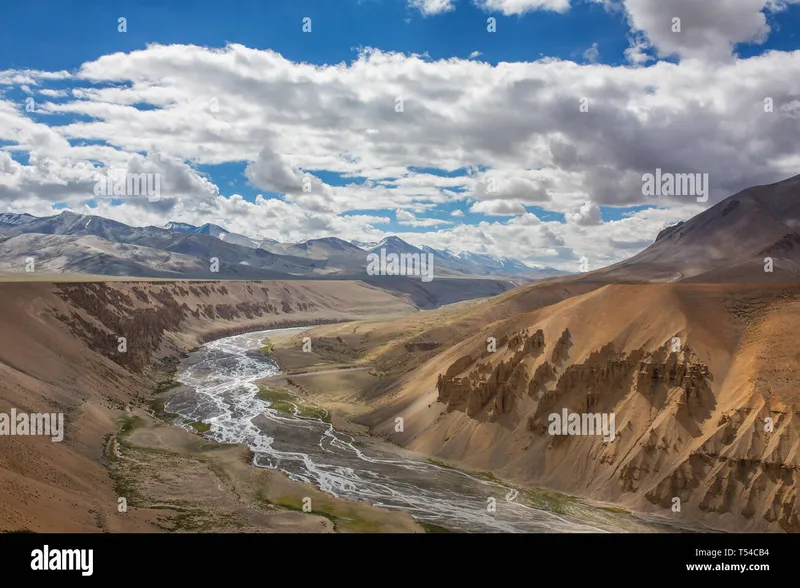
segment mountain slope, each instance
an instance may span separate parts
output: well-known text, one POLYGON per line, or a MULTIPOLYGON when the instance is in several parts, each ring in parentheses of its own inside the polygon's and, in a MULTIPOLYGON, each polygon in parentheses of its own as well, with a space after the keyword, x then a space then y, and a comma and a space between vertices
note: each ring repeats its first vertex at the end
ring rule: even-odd
MULTIPOLYGON (((122 259, 113 260, 114 252, 122 252, 122 248, 104 245, 100 248, 108 252, 106 271, 99 257, 93 267, 99 274, 117 275, 127 267, 131 267, 132 276, 149 275, 159 277, 181 271, 178 266, 158 265, 169 257, 152 252, 159 251, 197 257, 194 263, 183 263, 187 268, 185 277, 212 277, 206 268, 215 257, 222 263, 219 278, 261 277, 298 276, 336 276, 344 278, 366 277, 368 262, 367 257, 370 252, 433 254, 436 277, 455 277, 541 279, 560 273, 550 268, 531 268, 516 260, 464 254, 457 256, 428 247, 420 249, 394 236, 389 237, 367 250, 335 237, 312 239, 296 243, 282 243, 269 239, 255 239, 228 231, 218 225, 208 223, 198 227, 187 223, 169 222, 163 227, 135 227, 94 215, 81 215, 66 211, 57 215, 42 218, 8 213, 0 215, 0 235, 13 238, 25 234, 79 236, 95 236, 116 244, 125 244, 148 248, 149 254, 142 253, 134 266, 122 259)), ((82 272, 82 263, 64 264, 63 260, 50 262, 45 253, 33 250, 23 251, 20 247, 25 243, 33 244, 35 240, 18 240, 14 244, 15 258, 39 257, 38 262, 51 268, 64 267, 64 271, 82 272)), ((68 256, 79 258, 84 257, 76 249, 90 242, 79 240, 65 240, 72 245, 68 256)), ((52 245, 57 241, 50 239, 48 243, 52 245)), ((46 251, 53 252, 50 246, 46 251)))
MULTIPOLYGON (((541 309, 477 327, 474 334, 398 380, 397 385, 371 401, 378 409, 362 420, 376 432, 417 451, 524 484, 540 485, 686 521, 699 521, 712 527, 742 530, 781 530, 800 532, 800 504, 797 493, 800 447, 800 396, 796 390, 800 378, 794 342, 800 322, 800 287, 665 284, 661 285, 610 285, 541 309), (549 416, 564 411, 616 415, 616 436, 610 443, 600 435, 554 436, 548 432, 549 416), (394 431, 395 418, 404 418, 405 432, 394 431), (497 351, 487 352, 488 337, 497 339, 497 351), (675 496, 683 503, 681 513, 671 511, 675 496), (764 432, 767 417, 774 419, 774 433, 764 432)), ((378 370, 388 370, 395 356, 391 349, 372 361, 378 370)), ((421 340, 441 342, 433 333, 421 340)))
POLYGON ((689 279, 715 281, 767 281, 796 280, 800 277, 800 175, 778 183, 746 189, 724 200, 688 221, 666 229, 660 233, 653 245, 629 259, 591 274, 593 278, 623 281, 633 280, 674 281, 689 279), (764 271, 766 257, 773 257, 774 271, 770 273, 764 271))
MULTIPOLYGON (((356 365, 369 364, 379 376, 361 385, 352 402, 371 406, 359 421, 397 444, 476 471, 488 471, 523 486, 544 487, 611 503, 668 520, 736 531, 800 532, 800 354, 800 281, 786 269, 795 259, 794 235, 798 210, 798 177, 781 183, 745 190, 679 226, 664 229, 654 245, 637 257, 607 269, 527 285, 485 301, 391 321, 358 324, 360 350, 353 350, 356 365), (611 440, 595 433, 556 435, 548 425, 566 410, 568 414, 615 416, 615 434, 611 440), (762 253, 774 251, 776 271, 765 276, 762 253), (403 418, 404 430, 396 430, 397 418, 403 418)), ((311 337, 346 337, 342 327, 330 326, 309 332, 311 337)))
MULTIPOLYGON (((112 245, 126 244, 144 248, 138 261, 145 272, 130 274, 163 277, 165 272, 181 271, 174 268, 160 265, 164 259, 163 252, 180 254, 197 258, 192 263, 188 263, 183 277, 207 277, 230 278, 264 278, 311 275, 318 267, 325 267, 323 262, 310 262, 305 259, 278 255, 267 251, 224 241, 208 233, 218 233, 216 225, 206 225, 191 233, 183 231, 176 232, 158 227, 132 227, 119 222, 92 215, 79 215, 66 211, 56 216, 41 218, 2 229, 3 234, 12 237, 32 233, 45 235, 86 236, 99 237, 111 243, 100 247, 108 252, 125 250, 112 245), (212 263, 215 258, 219 260, 219 272, 211 272, 212 263)), ((23 242, 15 242, 15 246, 20 255, 32 255, 45 265, 49 260, 34 249, 23 251, 19 248, 23 242)), ((118 275, 120 262, 114 261, 107 271, 102 264, 96 264, 97 274, 118 275)), ((82 255, 77 249, 88 242, 73 240, 70 255, 74 257, 82 255)), ((72 267, 71 271, 81 272, 81 264, 72 267)))
MULTIPOLYGON (((137 474, 125 495, 130 507, 126 513, 118 513, 119 482, 115 462, 121 457, 110 438, 136 414, 142 415, 153 398, 153 390, 176 364, 177 356, 214 337, 274 327, 352 319, 367 316, 408 312, 413 309, 397 296, 354 282, 337 281, 207 282, 116 282, 102 283, 0 283, 0 412, 8 414, 12 406, 21 411, 64 413, 64 442, 54 443, 46 436, 3 436, 0 454, 0 532, 26 530, 37 532, 161 532, 173 526, 165 522, 181 520, 205 483, 211 483, 213 501, 221 501, 217 484, 231 481, 214 473, 190 467, 180 473, 135 460, 126 447, 124 460, 136 464, 137 474), (168 494, 182 505, 175 509, 159 501, 148 503, 136 488, 148 490, 147 475, 151 467, 168 494), (117 336, 128 337, 127 353, 119 353, 117 336)), ((264 516, 275 511, 262 506, 256 519, 258 528, 275 529, 264 516)), ((235 517, 241 516, 247 505, 236 494, 235 517)), ((183 448, 178 459, 185 465, 189 456, 183 448)), ((246 459, 237 459, 240 468, 249 469, 246 459)), ((293 529, 284 525, 281 532, 293 529)))

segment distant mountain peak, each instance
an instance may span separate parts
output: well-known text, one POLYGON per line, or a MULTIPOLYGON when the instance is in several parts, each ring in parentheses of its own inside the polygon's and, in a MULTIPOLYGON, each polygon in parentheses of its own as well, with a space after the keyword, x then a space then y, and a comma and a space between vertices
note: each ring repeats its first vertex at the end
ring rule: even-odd
POLYGON ((396 236, 392 235, 387 237, 386 237, 370 249, 371 251, 383 249, 405 252, 421 252, 421 249, 415 246, 410 244, 396 236))
POLYGON ((13 225, 26 224, 24 223, 30 222, 38 218, 26 213, 0 213, 0 224, 13 225))
POLYGON ((223 235, 231 233, 228 230, 218 225, 210 223, 206 223, 200 226, 197 226, 181 222, 171 221, 162 227, 173 232, 192 234, 199 234, 208 235, 219 238, 223 235))
POLYGON ((196 229, 195 233, 200 234, 208 234, 214 236, 225 233, 229 233, 230 231, 218 225, 210 223, 205 223, 196 229))
POLYGON ((182 232, 191 233, 195 232, 198 228, 197 226, 186 223, 171 221, 163 226, 163 228, 175 232, 182 232))
POLYGON ((360 249, 358 246, 352 243, 335 236, 307 240, 302 246, 314 245, 315 244, 323 246, 331 250, 334 250, 342 252, 348 252, 360 249))
POLYGON ((369 242, 365 241, 353 240, 349 242, 355 246, 363 250, 368 251, 377 245, 379 243, 376 241, 369 242))

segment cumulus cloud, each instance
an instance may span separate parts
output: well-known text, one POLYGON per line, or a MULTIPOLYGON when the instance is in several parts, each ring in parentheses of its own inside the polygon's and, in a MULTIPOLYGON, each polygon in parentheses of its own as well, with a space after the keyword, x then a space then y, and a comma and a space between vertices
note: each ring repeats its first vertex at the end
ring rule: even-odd
MULTIPOLYGON (((367 49, 350 63, 320 66, 292 61, 274 52, 235 45, 214 49, 185 45, 154 45, 139 51, 107 55, 82 65, 66 89, 57 86, 64 75, 56 71, 47 82, 53 93, 39 94, 35 118, 24 111, 24 104, 0 95, 0 199, 7 210, 49 213, 55 201, 127 222, 163 224, 167 218, 189 222, 218 222, 239 233, 289 240, 331 235, 363 240, 385 236, 375 225, 392 222, 390 210, 406 227, 438 229, 407 234, 433 246, 457 245, 461 239, 499 255, 521 256, 507 236, 524 237, 526 261, 550 260, 553 265, 572 262, 575 251, 591 250, 607 261, 630 255, 632 246, 655 236, 665 222, 676 222, 700 211, 696 204, 678 197, 651 199, 642 195, 642 175, 656 170, 709 173, 712 191, 708 205, 750 185, 770 183, 797 173, 796 138, 800 129, 800 52, 775 52, 733 62, 688 59, 679 63, 659 62, 643 68, 582 64, 554 59, 493 65, 469 59, 437 59, 367 49), (100 169, 140 170, 162 174, 169 196, 157 207, 137 201, 89 207, 95 175, 100 169), (247 182, 268 194, 250 202, 215 185, 200 169, 215 164, 241 165, 247 182), (662 213, 640 213, 619 221, 596 224, 599 206, 631 206, 654 204, 662 213), (443 224, 440 206, 456 204, 471 213, 488 215, 487 221, 471 227, 443 224), (544 221, 525 212, 525 205, 565 215, 568 222, 544 221), (774 100, 774 112, 764 112, 765 97, 774 100), (588 98, 588 112, 580 112, 580 98, 588 98)), ((35 87, 47 72, 0 71, 0 84, 35 87)))
MULTIPOLYGON (((644 33, 662 57, 674 56, 715 61, 730 59, 735 45, 741 43, 764 43, 771 31, 765 12, 778 11, 797 0, 776 1, 772 0, 717 0, 713 2, 699 2, 695 0, 622 0, 632 31, 644 33)), ((630 49, 630 59, 641 54, 639 44, 630 49)))
POLYGON ((405 225, 415 227, 430 227, 442 225, 447 225, 454 224, 450 221, 433 218, 419 218, 411 212, 401 209, 397 209, 395 212, 396 218, 399 225, 405 225))
POLYGON ((629 37, 629 46, 624 52, 626 60, 633 65, 640 66, 656 59, 647 52, 651 47, 644 34, 637 34, 629 37))
POLYGON ((554 11, 560 13, 566 12, 570 7, 570 0, 475 0, 476 5, 487 11, 495 12, 499 12, 505 15, 517 15, 538 10, 554 11))
POLYGON ((598 225, 602 223, 602 216, 600 207, 596 204, 592 202, 587 202, 576 209, 565 214, 567 222, 579 225, 598 225))
POLYGON ((272 149, 267 146, 260 150, 257 159, 246 167, 245 174, 252 184, 262 189, 285 194, 296 194, 318 192, 324 192, 329 188, 320 180, 311 174, 303 172, 299 167, 291 165, 272 149))
POLYGON ((473 204, 470 208, 470 212, 498 216, 517 215, 525 212, 524 206, 518 202, 503 200, 495 200, 493 201, 484 201, 473 204))
POLYGON ((414 8, 419 10, 423 15, 434 15, 449 12, 455 9, 454 0, 409 0, 409 5, 414 8))

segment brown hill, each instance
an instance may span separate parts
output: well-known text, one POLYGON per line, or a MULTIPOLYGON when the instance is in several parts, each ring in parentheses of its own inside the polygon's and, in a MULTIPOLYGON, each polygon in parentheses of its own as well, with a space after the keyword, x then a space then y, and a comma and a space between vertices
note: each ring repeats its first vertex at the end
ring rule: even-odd
MULTIPOLYGON (((375 409, 360 420, 391 440, 427 454, 526 485, 538 485, 729 530, 800 530, 796 485, 800 444, 800 395, 796 392, 798 355, 792 342, 800 320, 800 286, 663 285, 609 285, 543 308, 496 321, 475 321, 471 337, 450 339, 444 327, 413 336, 439 345, 432 350, 421 350, 418 355, 429 358, 415 369, 397 363, 399 342, 367 358, 385 378, 366 393, 375 409), (596 435, 554 436, 548 433, 549 414, 571 412, 615 414, 617 434, 611 443, 596 435), (404 418, 404 432, 395 432, 396 417, 404 418), (681 513, 671 511, 675 497, 681 499, 681 513), (772 418, 773 431, 765 431, 768 416, 772 418), (496 351, 490 351, 489 338, 496 340, 496 351), (386 376, 397 379, 387 387, 386 376)), ((314 330, 333 334, 336 326, 314 330)), ((465 313, 477 318, 478 305, 465 313)))
POLYGON ((783 282, 800 280, 800 175, 775 184, 749 188, 722 201, 690 220, 668 228, 661 232, 653 245, 627 260, 592 273, 592 278, 614 282, 645 281, 671 282, 690 278, 711 282, 737 281, 758 282, 783 282), (765 272, 765 260, 768 256, 773 259, 773 272, 765 272))
MULTIPOLYGON (((120 489, 120 481, 109 474, 117 452, 120 424, 147 421, 140 408, 147 405, 160 378, 168 377, 177 355, 213 337, 272 327, 356 319, 371 314, 387 315, 414 310, 406 301, 358 282, 223 282, 0 283, 0 412, 63 413, 65 434, 60 444, 41 436, 0 436, 0 531, 25 530, 52 532, 99 531, 155 531, 165 528, 164 520, 182 521, 191 513, 185 509, 137 508, 120 515, 117 498, 127 495, 133 504, 132 489, 120 489), (127 351, 119 352, 119 336, 126 337, 127 351)), ((159 469, 138 472, 139 479, 149 474, 170 500, 208 489, 208 509, 227 503, 231 510, 221 521, 247 510, 245 530, 318 530, 331 527, 324 517, 264 517, 262 505, 243 505, 241 488, 223 492, 221 484, 238 474, 242 485, 256 475, 237 451, 224 464, 228 474, 213 474, 225 452, 209 455, 200 442, 180 429, 159 428, 151 422, 142 438, 155 447, 151 453, 165 460, 165 439, 173 439, 174 456, 159 469), (174 489, 164 490, 167 474, 174 489), (190 446, 201 457, 189 458, 190 446)), ((270 489, 291 483, 278 477, 269 479, 270 489)), ((304 487, 302 497, 314 490, 304 487)))
MULTIPOLYGON (((477 470, 486 470, 524 485, 538 485, 727 530, 800 531, 800 506, 797 495, 800 418, 798 331, 800 324, 800 176, 773 185, 751 188, 733 196, 688 221, 662 231, 653 245, 629 260, 598 271, 531 284, 488 300, 427 312, 386 323, 357 325, 363 350, 354 362, 373 365, 374 381, 360 381, 354 405, 369 405, 358 421, 396 443, 477 470), (564 412, 615 415, 616 435, 608 441, 597 435, 552 435, 549 429, 550 417, 564 412), (765 257, 772 257, 773 272, 765 272, 765 257), (396 432, 396 418, 404 418, 404 431, 396 432)), ((317 337, 348 337, 342 328, 330 325, 310 332, 317 337)), ((320 394, 328 391, 322 377, 313 382, 320 394)))

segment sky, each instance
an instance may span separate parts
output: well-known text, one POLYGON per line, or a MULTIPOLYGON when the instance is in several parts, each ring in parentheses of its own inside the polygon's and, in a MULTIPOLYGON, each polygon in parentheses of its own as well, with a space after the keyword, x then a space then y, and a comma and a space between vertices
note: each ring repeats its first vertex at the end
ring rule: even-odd
POLYGON ((800 172, 800 0, 316 0, 48 1, 6 2, 0 22, 0 211, 49 216, 65 210, 99 215, 137 226, 163 226, 166 222, 213 223, 245 235, 291 242, 328 236, 371 242, 392 234, 416 245, 513 257, 532 265, 576 271, 584 256, 591 270, 624 259, 647 247, 664 227, 689 218, 744 188, 783 180, 800 172), (99 178, 143 173, 158 179, 159 197, 97 193, 99 178), (707 199, 690 190, 652 193, 643 188, 645 175, 659 172, 707 178, 707 199))

